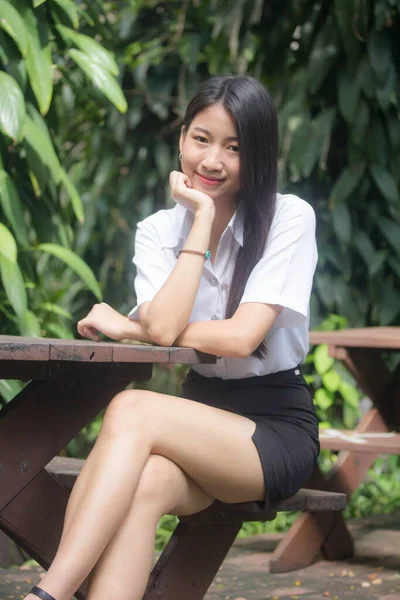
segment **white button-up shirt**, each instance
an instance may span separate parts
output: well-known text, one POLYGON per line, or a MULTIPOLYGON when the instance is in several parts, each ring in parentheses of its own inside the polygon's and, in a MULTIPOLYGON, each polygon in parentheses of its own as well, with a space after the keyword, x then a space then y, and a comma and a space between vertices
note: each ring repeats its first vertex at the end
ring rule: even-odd
MULTIPOLYGON (((292 194, 278 195, 275 214, 263 255, 250 274, 240 303, 262 303, 284 306, 283 310, 265 339, 268 349, 266 359, 219 357, 216 365, 193 365, 192 369, 205 376, 232 379, 263 375, 293 368, 303 362, 308 351, 309 304, 313 278, 317 260, 314 210, 307 202, 292 194)), ((178 203, 173 209, 161 210, 138 223, 133 261, 136 266, 135 290, 138 303, 129 314, 129 318, 139 320, 139 306, 153 299, 174 268, 179 250, 183 247, 193 224, 194 215, 178 203)), ((243 217, 240 207, 232 217, 221 237, 213 265, 210 260, 206 260, 198 291, 189 322, 199 322, 225 318, 229 289, 237 253, 243 242, 243 217)))

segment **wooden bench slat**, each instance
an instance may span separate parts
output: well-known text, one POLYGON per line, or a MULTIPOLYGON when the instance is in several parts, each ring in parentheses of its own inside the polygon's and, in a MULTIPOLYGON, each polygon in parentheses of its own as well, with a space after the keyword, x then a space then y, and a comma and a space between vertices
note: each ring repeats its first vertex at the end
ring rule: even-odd
MULTIPOLYGON (((279 511, 312 511, 343 510, 346 505, 346 494, 307 489, 302 489, 293 496, 273 505, 263 508, 259 502, 231 503, 225 503, 216 501, 208 508, 194 515, 179 518, 182 522, 199 523, 228 523, 270 520, 274 518, 274 514, 279 511)), ((84 463, 84 460, 71 458, 55 457, 46 467, 47 471, 58 480, 61 485, 69 490, 73 487, 75 481, 84 463)))

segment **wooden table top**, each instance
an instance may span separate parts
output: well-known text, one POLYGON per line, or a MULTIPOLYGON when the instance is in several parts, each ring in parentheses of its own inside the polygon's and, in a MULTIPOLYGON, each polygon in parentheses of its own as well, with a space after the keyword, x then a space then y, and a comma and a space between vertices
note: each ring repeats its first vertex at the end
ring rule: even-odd
POLYGON ((400 350, 400 327, 369 327, 365 328, 359 328, 331 331, 311 331, 309 338, 311 344, 326 344, 341 347, 376 348, 391 350, 400 350))
POLYGON ((0 361, 38 361, 42 362, 51 361, 73 361, 93 363, 143 363, 216 364, 216 356, 200 352, 190 348, 162 347, 138 344, 113 342, 97 342, 82 340, 71 340, 44 338, 0 335, 0 361))

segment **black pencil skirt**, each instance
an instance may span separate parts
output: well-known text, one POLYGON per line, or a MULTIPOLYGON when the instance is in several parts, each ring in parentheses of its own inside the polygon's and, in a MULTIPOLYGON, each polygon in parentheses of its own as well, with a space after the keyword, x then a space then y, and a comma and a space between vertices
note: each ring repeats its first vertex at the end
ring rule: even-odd
POLYGON ((216 377, 205 377, 191 370, 182 384, 181 397, 240 414, 254 421, 256 426, 252 439, 260 456, 264 477, 266 493, 262 506, 268 506, 294 494, 304 485, 314 469, 320 448, 318 438, 318 423, 313 403, 311 391, 298 368, 267 375, 247 378, 226 380, 216 377))

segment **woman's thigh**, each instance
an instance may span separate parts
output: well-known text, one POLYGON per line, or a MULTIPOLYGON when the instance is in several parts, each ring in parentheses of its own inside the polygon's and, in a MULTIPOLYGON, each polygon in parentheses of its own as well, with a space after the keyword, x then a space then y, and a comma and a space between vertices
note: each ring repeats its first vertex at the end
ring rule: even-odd
POLYGON ((166 457, 155 454, 151 454, 144 468, 134 495, 131 512, 135 519, 136 509, 149 511, 159 516, 166 514, 181 516, 190 515, 205 509, 213 503, 215 499, 206 492, 186 473, 175 463, 166 457))
POLYGON ((256 426, 253 421, 241 415, 183 398, 139 390, 127 390, 116 396, 110 404, 106 412, 103 427, 107 428, 112 424, 116 431, 126 432, 138 430, 139 434, 145 437, 151 452, 168 458, 175 463, 212 497, 225 502, 236 502, 264 500, 265 494, 264 477, 260 459, 252 437, 256 426))

